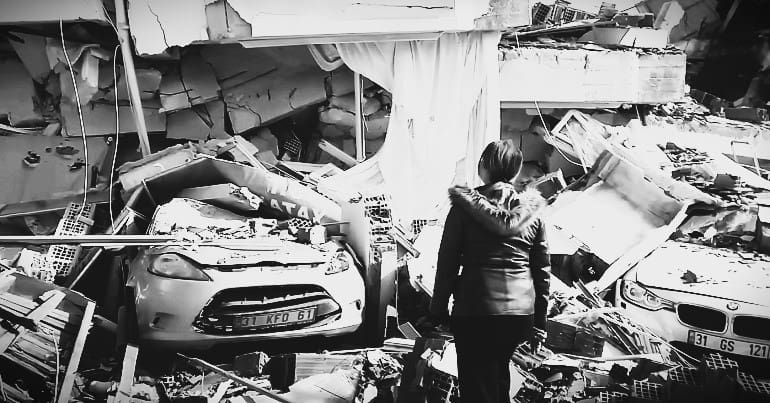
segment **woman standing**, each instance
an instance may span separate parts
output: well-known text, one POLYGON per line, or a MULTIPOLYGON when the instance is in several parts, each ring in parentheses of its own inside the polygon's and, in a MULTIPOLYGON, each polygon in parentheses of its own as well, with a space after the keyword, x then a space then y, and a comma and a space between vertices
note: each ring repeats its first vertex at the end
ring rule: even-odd
POLYGON ((530 338, 535 349, 544 337, 550 278, 550 258, 543 224, 537 215, 545 203, 537 191, 515 192, 512 181, 522 166, 522 154, 510 139, 489 144, 483 152, 478 165, 478 173, 485 185, 474 189, 456 187, 449 190, 452 206, 446 220, 439 252, 433 297, 430 305, 431 314, 437 317, 448 317, 448 303, 450 295, 454 293, 454 304, 451 319, 451 325, 458 357, 460 396, 462 402, 509 402, 510 377, 509 366, 513 351, 522 342, 530 338))

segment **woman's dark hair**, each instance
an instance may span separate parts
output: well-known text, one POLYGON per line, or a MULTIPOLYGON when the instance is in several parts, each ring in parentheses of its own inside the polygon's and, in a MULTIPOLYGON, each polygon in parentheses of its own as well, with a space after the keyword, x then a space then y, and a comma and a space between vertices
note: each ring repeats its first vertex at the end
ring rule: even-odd
POLYGON ((509 182, 517 175, 522 165, 523 156, 521 152, 511 139, 506 140, 499 140, 488 144, 482 153, 479 161, 478 168, 484 168, 489 173, 489 179, 492 183, 497 182, 509 182))

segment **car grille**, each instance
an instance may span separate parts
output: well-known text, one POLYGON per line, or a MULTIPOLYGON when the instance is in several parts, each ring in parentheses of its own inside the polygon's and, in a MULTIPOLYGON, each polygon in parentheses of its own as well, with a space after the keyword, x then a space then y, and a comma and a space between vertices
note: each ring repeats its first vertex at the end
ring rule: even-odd
POLYGON ((694 327, 702 329, 720 332, 726 330, 727 318, 725 314, 717 310, 705 307, 687 304, 680 304, 677 308, 677 313, 680 320, 685 324, 694 327))
POLYGON ((323 288, 315 285, 284 285, 280 286, 246 287, 222 290, 213 297, 200 312, 194 324, 195 328, 200 331, 213 334, 252 334, 299 329, 335 319, 341 313, 341 307, 328 294, 323 288), (290 310, 310 307, 316 307, 316 315, 313 322, 296 324, 276 325, 272 327, 254 328, 238 328, 234 327, 235 319, 248 315, 255 315, 285 310, 290 310))
POLYGON ((736 316, 733 322, 733 331, 736 335, 746 337, 765 340, 770 340, 770 319, 766 318, 747 316, 736 316))

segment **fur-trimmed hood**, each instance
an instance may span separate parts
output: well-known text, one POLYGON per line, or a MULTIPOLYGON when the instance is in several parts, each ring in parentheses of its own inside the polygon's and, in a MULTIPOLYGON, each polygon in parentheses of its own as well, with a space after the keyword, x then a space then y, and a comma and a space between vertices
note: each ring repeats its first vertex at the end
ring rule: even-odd
POLYGON ((500 236, 514 236, 519 234, 523 231, 537 218, 540 211, 547 203, 536 189, 531 189, 520 193, 516 192, 512 184, 503 182, 497 182, 474 189, 457 186, 449 189, 449 194, 452 204, 462 209, 480 225, 489 231, 500 236))

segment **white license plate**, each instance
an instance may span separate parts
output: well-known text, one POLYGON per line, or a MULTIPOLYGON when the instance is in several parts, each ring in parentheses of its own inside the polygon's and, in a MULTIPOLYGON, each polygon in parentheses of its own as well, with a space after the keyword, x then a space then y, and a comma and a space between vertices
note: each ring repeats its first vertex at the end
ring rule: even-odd
POLYGON ((312 322, 315 318, 316 311, 315 307, 301 309, 288 311, 281 311, 267 314, 253 315, 236 318, 235 323, 235 328, 254 328, 280 326, 312 322))
POLYGON ((707 334, 690 330, 688 336, 688 343, 698 346, 739 355, 757 358, 770 359, 770 345, 757 343, 746 342, 707 334))

